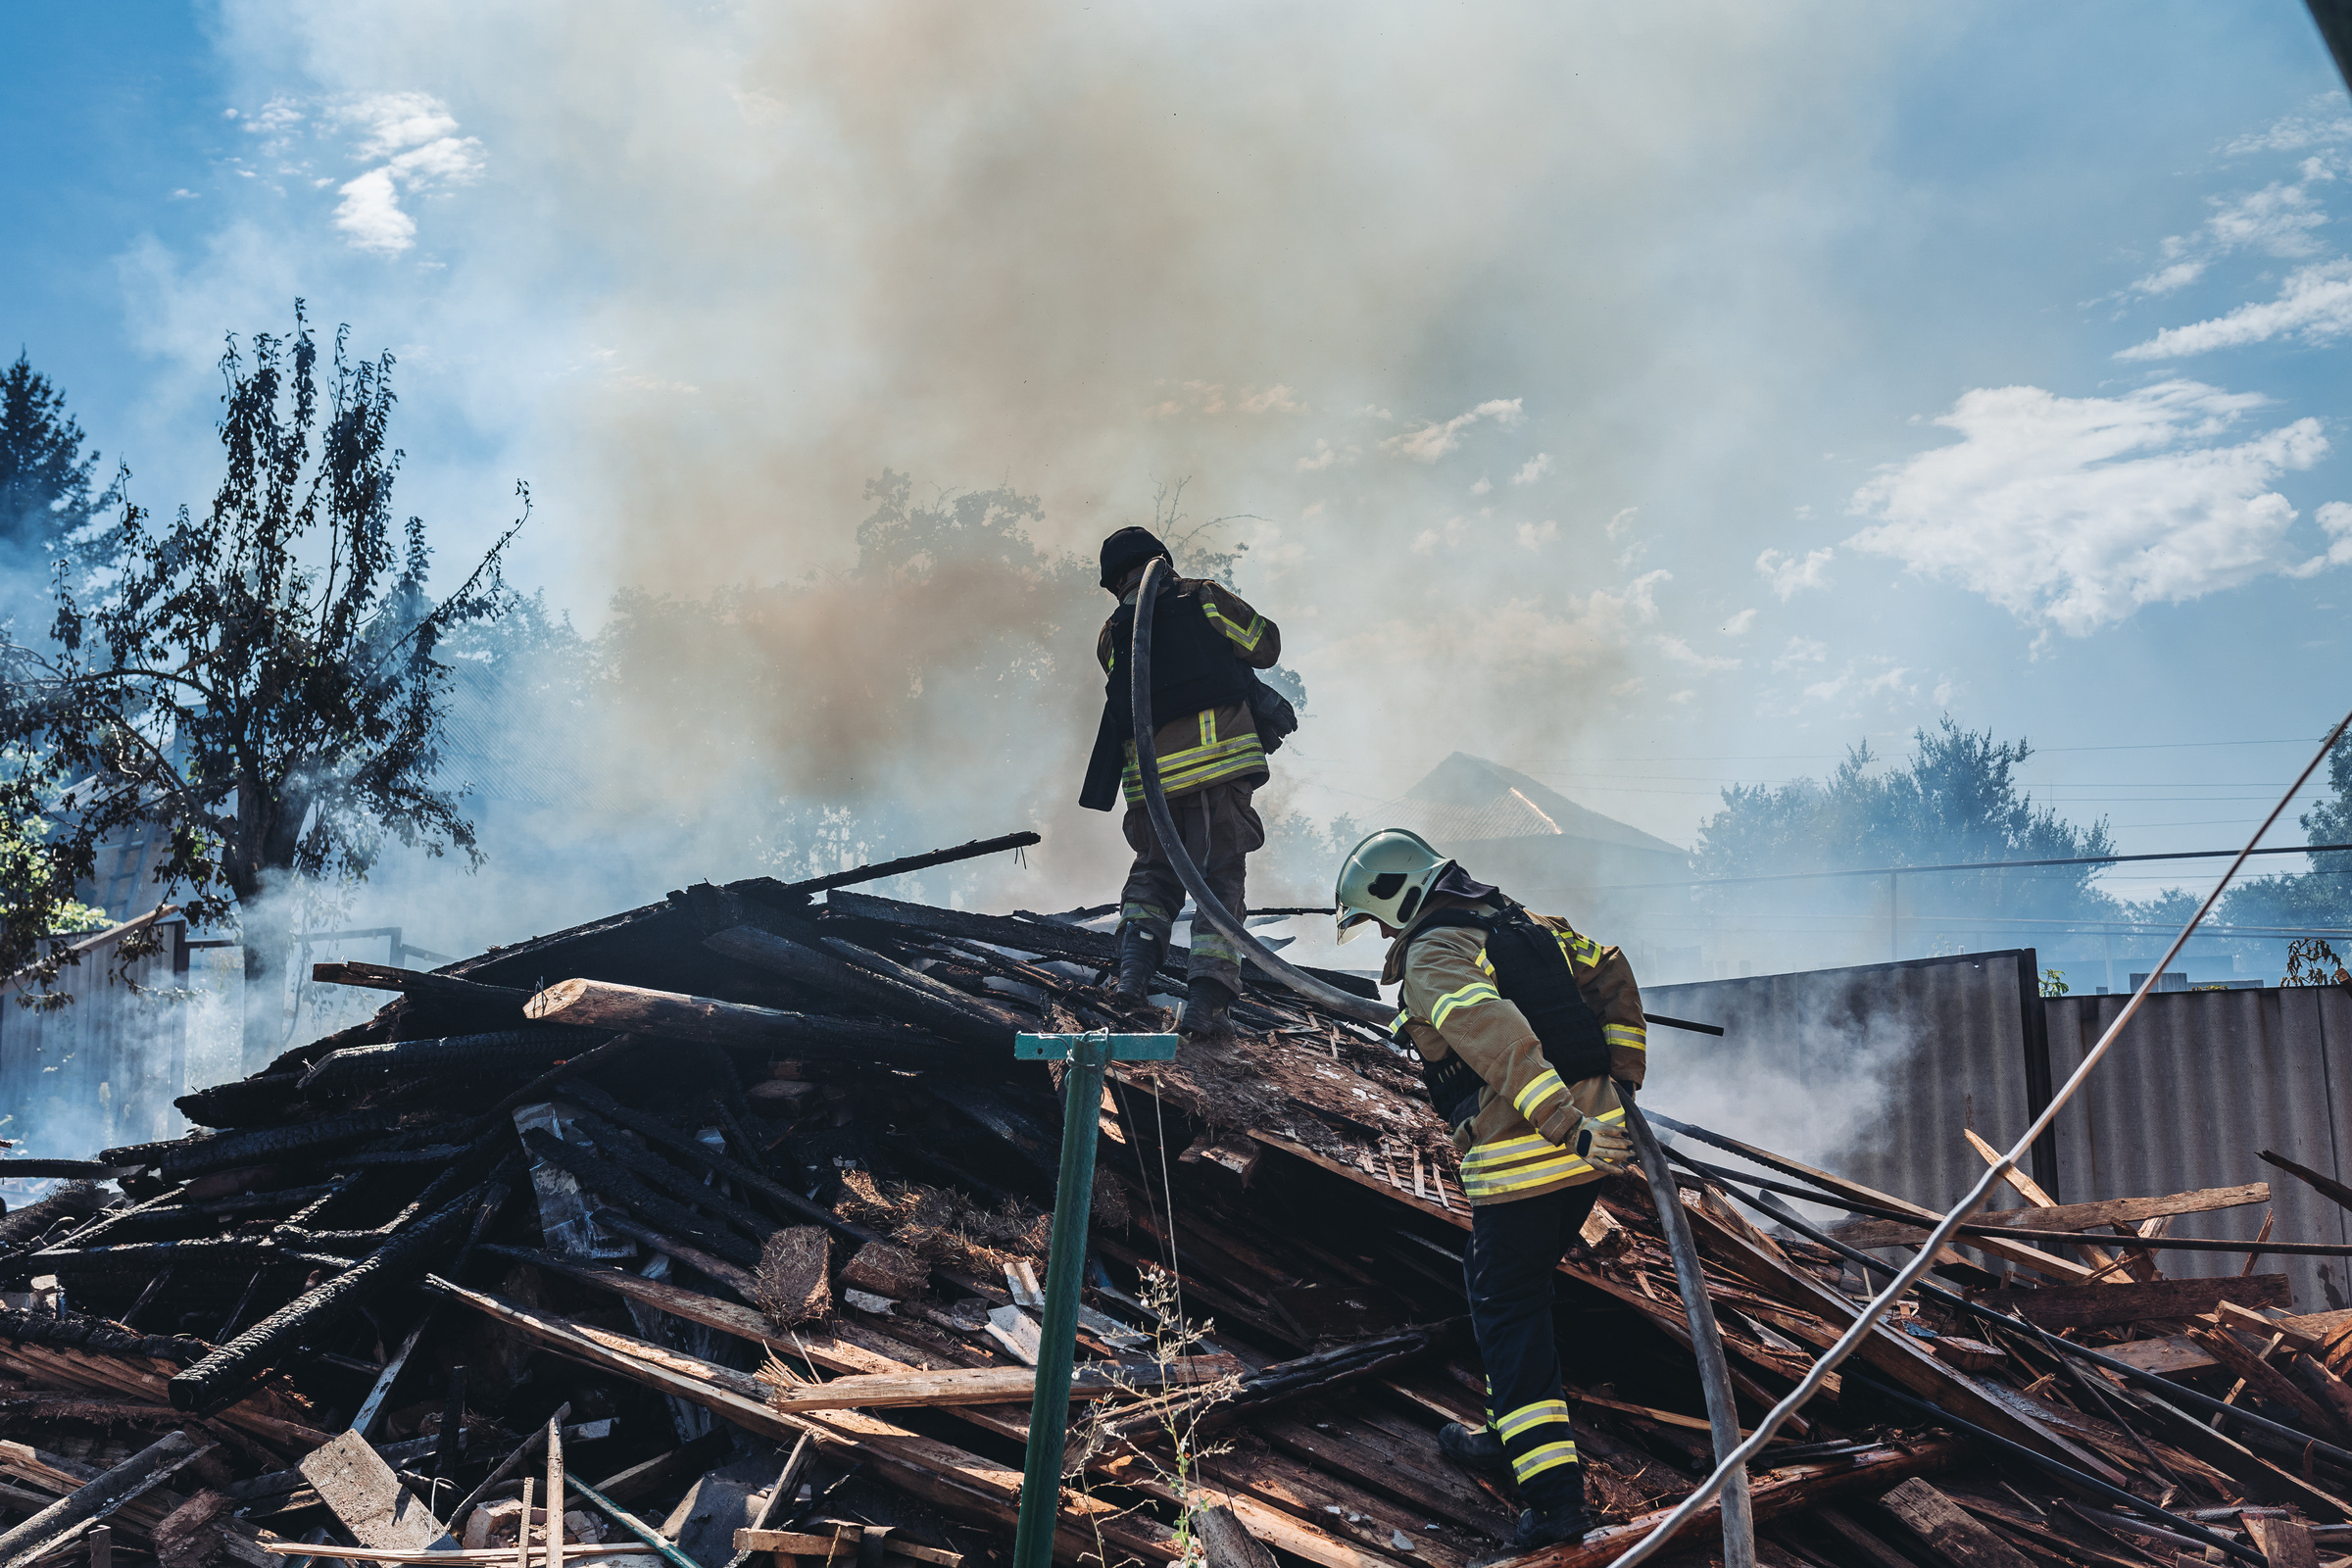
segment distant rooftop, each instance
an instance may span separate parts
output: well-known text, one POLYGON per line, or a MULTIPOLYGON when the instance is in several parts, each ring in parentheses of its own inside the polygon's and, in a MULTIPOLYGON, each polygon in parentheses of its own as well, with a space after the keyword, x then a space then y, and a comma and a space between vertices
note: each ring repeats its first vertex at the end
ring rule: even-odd
POLYGON ((1681 848, 1575 803, 1526 775, 1487 760, 1456 751, 1403 795, 1417 828, 1443 848, 1448 843, 1526 838, 1566 837, 1677 856, 1688 853, 1681 848))

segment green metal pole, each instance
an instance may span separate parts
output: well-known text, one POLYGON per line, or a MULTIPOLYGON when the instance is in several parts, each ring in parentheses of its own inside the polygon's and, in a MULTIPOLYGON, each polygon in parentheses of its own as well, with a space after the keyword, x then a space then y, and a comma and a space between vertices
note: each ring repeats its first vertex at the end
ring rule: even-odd
POLYGON ((1069 1039, 1068 1068, 1063 1077, 1065 1116, 1034 1396, 1029 1425, 1013 1568, 1052 1568, 1075 1346, 1076 1314, 1080 1301, 1105 1066, 1115 1052, 1110 1038, 1078 1036, 1069 1039))

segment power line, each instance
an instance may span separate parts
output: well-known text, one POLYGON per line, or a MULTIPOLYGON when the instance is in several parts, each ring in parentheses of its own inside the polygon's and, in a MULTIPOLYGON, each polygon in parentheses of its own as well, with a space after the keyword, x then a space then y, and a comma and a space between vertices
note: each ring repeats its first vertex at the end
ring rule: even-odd
POLYGON ((2161 860, 2178 860, 2274 855, 2312 855, 2352 850, 2352 843, 2261 849, 2173 852, 1881 867, 1710 878, 1682 882, 1604 885, 1594 891, 1625 891, 1703 887, 1776 881, 1878 876, 2161 860))

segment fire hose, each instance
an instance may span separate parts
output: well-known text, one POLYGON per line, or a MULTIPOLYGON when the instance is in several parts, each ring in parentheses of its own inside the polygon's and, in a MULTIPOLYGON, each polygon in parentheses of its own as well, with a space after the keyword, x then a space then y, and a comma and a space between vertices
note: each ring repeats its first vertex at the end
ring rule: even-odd
MULTIPOLYGON (((1345 992, 1312 977, 1266 949, 1219 901, 1185 847, 1165 798, 1154 749, 1151 671, 1153 608, 1168 562, 1162 557, 1149 563, 1137 594, 1129 676, 1135 759, 1149 817, 1172 867, 1196 905, 1197 916, 1236 946, 1263 973, 1319 1006, 1354 1020, 1386 1028, 1396 1015, 1377 1002, 1345 992)), ((1718 1466, 1741 1445, 1735 1395, 1695 1247, 1665 1153, 1636 1103, 1632 1087, 1619 1080, 1616 1086, 1671 1252, 1699 1371, 1718 1466)), ((1754 1568, 1753 1524, 1744 1470, 1735 1466, 1723 1486, 1722 1519, 1726 1568, 1754 1568)))

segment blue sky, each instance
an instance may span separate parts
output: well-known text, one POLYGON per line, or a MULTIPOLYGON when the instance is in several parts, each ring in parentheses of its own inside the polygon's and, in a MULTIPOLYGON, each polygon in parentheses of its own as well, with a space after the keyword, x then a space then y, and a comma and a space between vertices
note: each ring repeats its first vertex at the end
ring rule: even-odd
POLYGON ((1150 511, 1156 482, 1189 474, 1188 505, 1253 545, 1241 586, 1279 619, 1314 701, 1278 788, 1299 809, 1372 815, 1451 749, 1483 753, 1680 843, 1725 784, 1820 773, 1859 738, 1888 753, 1941 713, 2041 746, 2029 780, 2071 816, 2110 815, 2127 852, 2231 843, 2342 707, 2351 570, 2352 107, 2299 3, 1856 6, 994 8, 990 9, 256 3, 6 9, 0 42, 23 71, 0 105, 11 243, 0 250, 0 319, 152 506, 203 498, 220 335, 285 326, 292 298, 401 359, 405 493, 455 560, 506 521, 516 477, 540 499, 514 573, 593 624, 613 588, 793 578, 848 560, 862 480, 888 465, 948 487, 1010 482, 1045 497, 1052 542, 1078 548, 1150 511))

